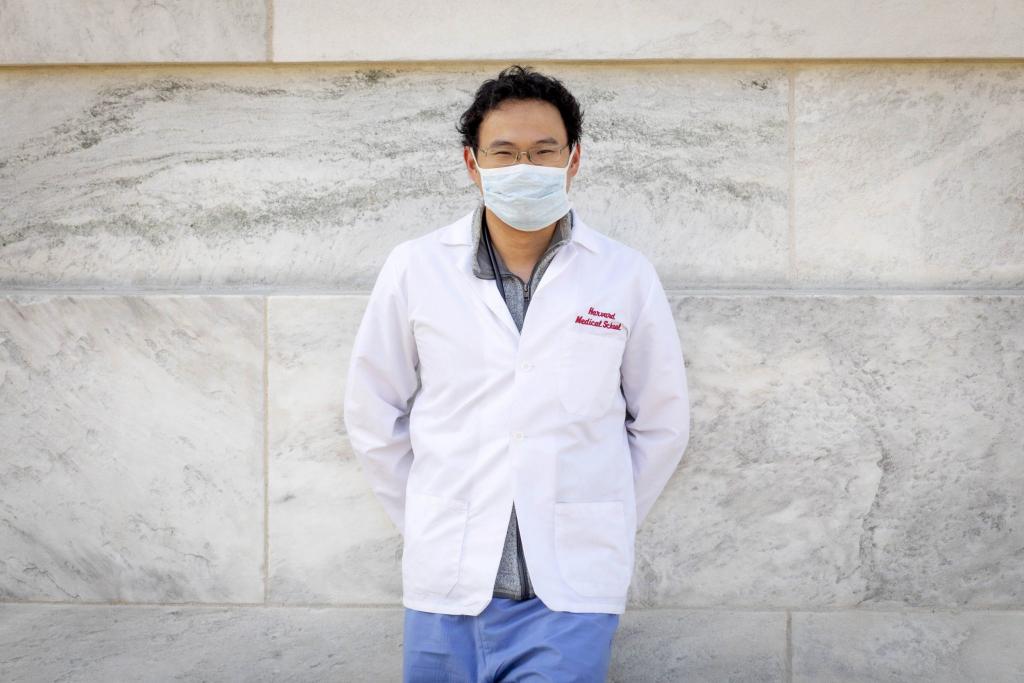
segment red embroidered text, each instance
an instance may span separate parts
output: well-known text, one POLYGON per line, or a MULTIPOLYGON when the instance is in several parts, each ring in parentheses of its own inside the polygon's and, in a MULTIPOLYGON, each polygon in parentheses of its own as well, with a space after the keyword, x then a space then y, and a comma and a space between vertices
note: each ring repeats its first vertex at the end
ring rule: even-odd
POLYGON ((587 316, 581 315, 577 315, 574 323, 608 329, 620 330, 622 327, 622 322, 613 322, 616 316, 616 312, 606 312, 598 310, 593 307, 589 307, 587 316))

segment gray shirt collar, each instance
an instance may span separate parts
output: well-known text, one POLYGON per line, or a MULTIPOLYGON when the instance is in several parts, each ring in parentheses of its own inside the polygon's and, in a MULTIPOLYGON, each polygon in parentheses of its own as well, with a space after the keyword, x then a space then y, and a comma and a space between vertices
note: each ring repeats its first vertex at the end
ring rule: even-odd
MULTIPOLYGON (((488 279, 494 278, 486 244, 481 240, 484 216, 484 205, 481 201, 475 209, 472 219, 473 248, 476 258, 473 267, 474 274, 478 277, 488 279)), ((559 219, 549 243, 544 252, 538 261, 544 261, 546 256, 565 243, 571 241, 572 219, 573 213, 571 209, 566 215, 559 219)), ((499 270, 503 274, 511 274, 504 263, 500 254, 495 249, 495 257, 499 270)))

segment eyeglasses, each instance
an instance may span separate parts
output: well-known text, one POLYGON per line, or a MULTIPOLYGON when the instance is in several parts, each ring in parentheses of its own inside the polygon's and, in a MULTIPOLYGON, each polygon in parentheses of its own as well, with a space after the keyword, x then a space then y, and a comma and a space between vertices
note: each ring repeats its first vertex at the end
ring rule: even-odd
POLYGON ((531 164, 546 166, 560 166, 562 162, 562 151, 566 149, 571 145, 567 144, 561 147, 550 145, 539 146, 523 151, 515 151, 504 148, 480 149, 479 151, 484 154, 488 162, 487 166, 493 167, 510 166, 518 163, 521 157, 525 156, 531 164))

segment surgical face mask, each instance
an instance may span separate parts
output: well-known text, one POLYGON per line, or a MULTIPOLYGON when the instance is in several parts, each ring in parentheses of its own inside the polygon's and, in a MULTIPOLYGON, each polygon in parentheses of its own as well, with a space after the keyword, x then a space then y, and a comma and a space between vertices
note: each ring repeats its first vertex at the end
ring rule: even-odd
MULTIPOLYGON (((569 160, 565 167, 550 167, 524 163, 495 168, 482 168, 476 164, 481 177, 484 205, 508 225, 520 230, 529 231, 539 230, 553 223, 568 213, 571 207, 566 193, 567 171, 572 159, 573 147, 569 154, 569 160)), ((476 163, 475 154, 471 148, 470 153, 476 163)))

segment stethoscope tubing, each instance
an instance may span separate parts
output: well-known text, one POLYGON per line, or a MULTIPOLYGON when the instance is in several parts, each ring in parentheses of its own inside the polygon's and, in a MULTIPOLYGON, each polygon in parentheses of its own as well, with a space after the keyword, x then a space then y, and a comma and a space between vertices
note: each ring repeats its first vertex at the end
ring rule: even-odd
POLYGON ((497 288, 501 295, 503 301, 505 301, 505 292, 502 278, 498 268, 489 234, 489 228, 486 224, 486 220, 483 220, 483 234, 496 283, 497 288))

